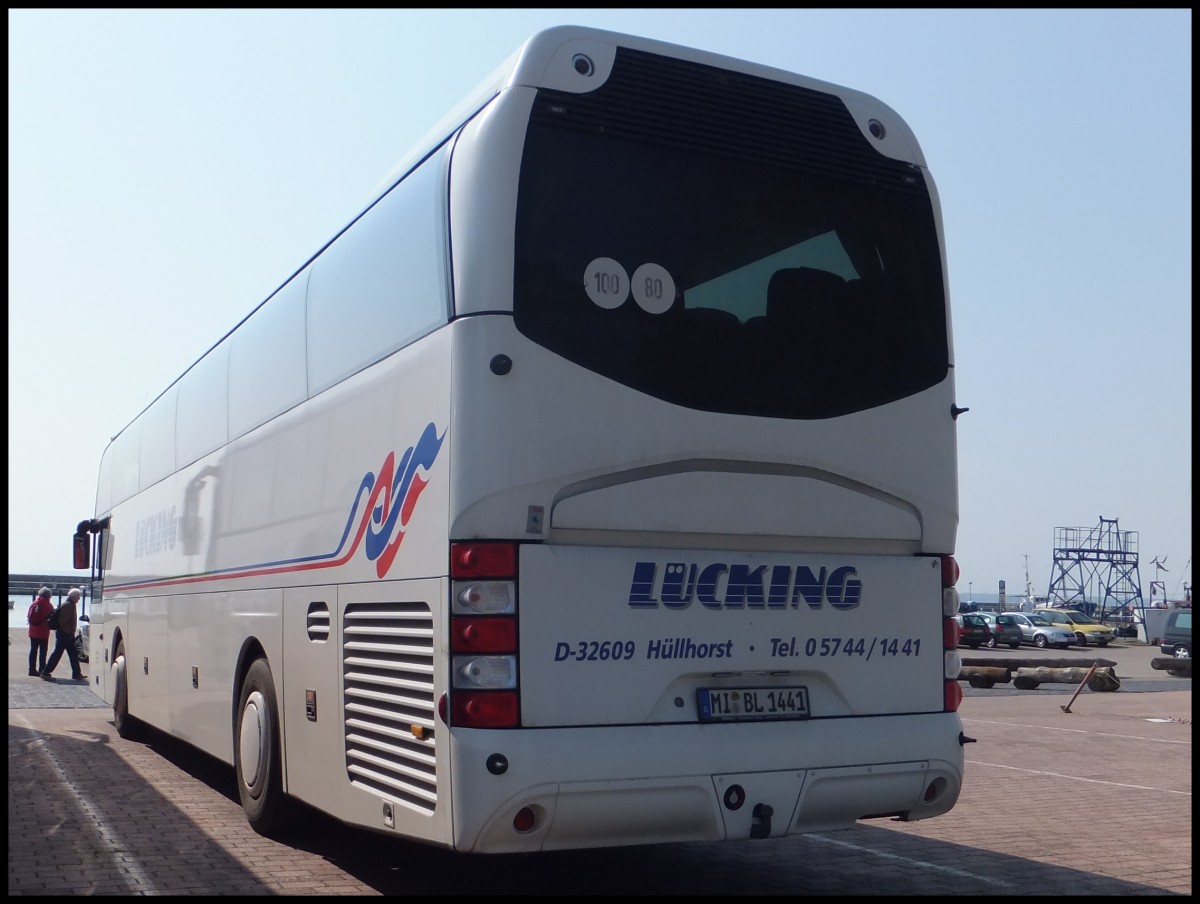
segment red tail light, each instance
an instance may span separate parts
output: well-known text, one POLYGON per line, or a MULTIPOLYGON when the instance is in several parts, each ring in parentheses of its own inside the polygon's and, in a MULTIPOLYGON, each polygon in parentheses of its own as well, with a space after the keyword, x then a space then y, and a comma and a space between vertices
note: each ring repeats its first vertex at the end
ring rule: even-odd
POLYGON ((455 690, 451 699, 452 713, 452 724, 456 727, 487 728, 511 728, 518 726, 519 706, 517 692, 512 690, 496 691, 473 691, 455 690))
POLYGON ((484 578, 513 578, 516 572, 516 544, 509 542, 454 542, 450 548, 450 578, 455 579, 484 578))
POLYGON ((508 653, 515 652, 517 643, 517 632, 515 619, 507 616, 481 616, 475 617, 462 616, 451 618, 451 652, 508 653))
POLYGON ((944 683, 944 712, 956 712, 962 702, 963 696, 962 688, 957 680, 946 680, 944 683))
POLYGON ((952 617, 946 617, 944 620, 944 628, 943 635, 944 649, 950 650, 958 647, 961 635, 961 629, 956 619, 952 617))
POLYGON ((941 555, 942 577, 943 587, 954 587, 960 575, 960 569, 957 562, 953 556, 949 555, 941 555))

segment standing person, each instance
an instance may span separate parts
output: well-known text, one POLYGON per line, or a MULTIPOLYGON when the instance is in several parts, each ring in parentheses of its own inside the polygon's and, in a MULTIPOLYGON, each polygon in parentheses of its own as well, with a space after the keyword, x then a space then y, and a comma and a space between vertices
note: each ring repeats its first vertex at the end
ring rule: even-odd
POLYGON ((54 681, 52 674, 65 651, 69 659, 72 669, 71 679, 80 681, 84 677, 80 668, 75 645, 75 638, 78 616, 78 604, 81 594, 80 590, 73 588, 69 592, 61 607, 56 635, 56 646, 49 660, 41 671, 40 676, 43 680, 54 681))
POLYGON ((50 630, 45 621, 54 607, 51 601, 51 591, 46 587, 42 587, 30 605, 27 615, 28 633, 30 640, 29 665, 29 675, 36 677, 46 666, 50 630))

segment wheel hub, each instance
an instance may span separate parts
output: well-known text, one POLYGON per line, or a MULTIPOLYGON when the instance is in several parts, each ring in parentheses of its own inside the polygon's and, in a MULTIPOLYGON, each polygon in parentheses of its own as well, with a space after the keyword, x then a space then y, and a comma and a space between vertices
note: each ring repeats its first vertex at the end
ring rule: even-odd
POLYGON ((239 759, 241 766, 243 782, 248 789, 253 790, 257 784, 261 769, 261 760, 265 727, 262 695, 256 691, 247 698, 243 710, 239 735, 239 759))

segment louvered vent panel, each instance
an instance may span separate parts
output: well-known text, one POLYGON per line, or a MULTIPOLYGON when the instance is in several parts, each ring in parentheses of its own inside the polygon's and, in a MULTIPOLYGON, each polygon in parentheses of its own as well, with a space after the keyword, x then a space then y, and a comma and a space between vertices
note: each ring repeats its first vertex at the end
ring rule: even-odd
POLYGON ((433 672, 433 623, 429 607, 423 603, 354 603, 347 607, 343 622, 343 659, 347 770, 351 783, 425 813, 432 813, 437 805, 435 711, 433 672), (414 735, 414 725, 422 737, 414 735))
POLYGON ((324 602, 314 602, 309 604, 306 621, 307 636, 311 641, 321 643, 329 641, 330 632, 330 614, 328 605, 324 602))

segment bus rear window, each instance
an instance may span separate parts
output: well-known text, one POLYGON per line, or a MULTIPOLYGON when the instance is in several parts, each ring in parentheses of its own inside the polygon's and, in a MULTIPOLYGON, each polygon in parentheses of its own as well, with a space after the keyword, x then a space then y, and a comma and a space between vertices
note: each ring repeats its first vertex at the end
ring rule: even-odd
POLYGON ((617 68, 607 85, 587 96, 540 93, 526 136, 517 212, 514 311, 516 326, 528 338, 592 371, 663 400, 700 410, 796 419, 830 418, 904 398, 943 381, 949 366, 945 295, 936 226, 924 177, 913 167, 881 156, 871 149, 838 99, 812 91, 751 78, 712 80, 705 67, 676 61, 660 65, 683 72, 693 89, 686 94, 624 94, 619 69, 631 62, 618 55, 617 68), (788 122, 792 131, 819 131, 822 144, 785 141, 788 122), (778 119, 764 120, 755 109, 765 96, 778 110, 778 119))

